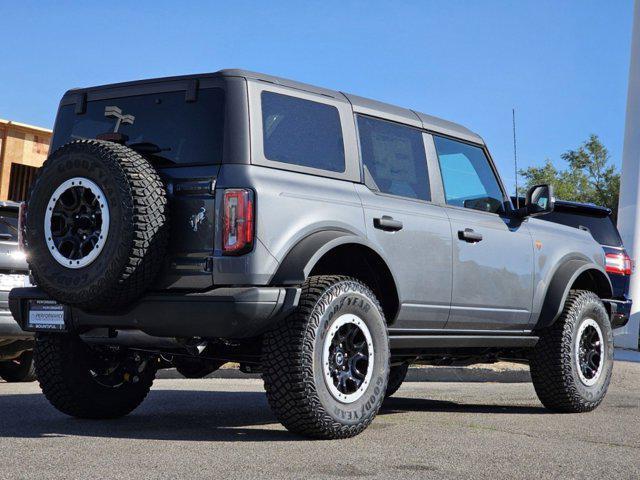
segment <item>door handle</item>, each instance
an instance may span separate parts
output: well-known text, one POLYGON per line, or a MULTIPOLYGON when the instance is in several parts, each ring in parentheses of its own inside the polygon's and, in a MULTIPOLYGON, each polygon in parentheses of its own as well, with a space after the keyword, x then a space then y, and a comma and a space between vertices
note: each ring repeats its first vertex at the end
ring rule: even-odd
POLYGON ((385 231, 398 231, 403 228, 403 224, 401 221, 393 219, 392 217, 386 215, 379 218, 374 218, 373 220, 375 228, 385 231))
POLYGON ((458 235, 459 239, 465 241, 469 243, 476 243, 482 241, 483 237, 481 233, 475 232, 473 229, 468 228, 458 231, 458 235))

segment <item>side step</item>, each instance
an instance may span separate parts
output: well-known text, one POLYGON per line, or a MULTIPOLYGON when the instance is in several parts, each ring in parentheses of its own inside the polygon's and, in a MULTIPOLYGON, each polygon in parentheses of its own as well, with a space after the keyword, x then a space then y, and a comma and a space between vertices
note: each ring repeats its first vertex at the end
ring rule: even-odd
POLYGON ((490 336, 484 335, 391 335, 389 338, 391 350, 402 350, 450 348, 529 348, 533 347, 537 344, 539 337, 528 335, 513 336, 499 335, 490 336))

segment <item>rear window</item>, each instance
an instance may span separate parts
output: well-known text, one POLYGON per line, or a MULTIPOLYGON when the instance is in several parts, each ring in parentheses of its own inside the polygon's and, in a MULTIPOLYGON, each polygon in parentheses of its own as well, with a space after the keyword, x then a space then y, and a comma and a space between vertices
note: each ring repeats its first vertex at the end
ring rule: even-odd
POLYGON ((222 162, 224 127, 224 91, 218 87, 199 90, 197 102, 185 102, 185 91, 143 95, 92 101, 88 102, 85 114, 76 114, 74 105, 63 106, 60 110, 56 122, 52 150, 74 139, 94 139, 99 135, 113 133, 117 127, 117 132, 128 136, 126 143, 129 147, 138 144, 150 144, 154 151, 153 155, 171 163, 186 164, 217 164, 222 162))
POLYGON ((264 153, 265 157, 269 160, 306 167, 336 172, 345 172, 345 154, 339 111, 333 106, 286 95, 263 91, 261 95, 264 153))
POLYGON ((0 208, 0 241, 18 241, 18 210, 16 209, 0 208))
POLYGON ((607 216, 603 217, 572 213, 560 211, 555 211, 539 217, 541 219, 589 231, 595 240, 602 245, 609 246, 623 246, 622 241, 611 217, 607 216))

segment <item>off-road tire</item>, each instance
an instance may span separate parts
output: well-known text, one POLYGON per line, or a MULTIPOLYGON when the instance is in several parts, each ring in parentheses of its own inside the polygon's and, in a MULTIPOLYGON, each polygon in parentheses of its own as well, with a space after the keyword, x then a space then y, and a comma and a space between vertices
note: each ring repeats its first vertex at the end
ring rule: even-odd
POLYGON ((58 301, 92 311, 112 310, 125 306, 141 296, 156 276, 163 263, 168 239, 168 211, 166 190, 158 173, 149 161, 127 146, 100 140, 77 140, 62 146, 49 157, 41 169, 29 197, 26 221, 25 238, 29 252, 29 263, 38 285, 50 296, 58 301), (46 241, 43 227, 46 210, 54 192, 64 181, 75 177, 87 178, 97 184, 105 195, 110 218, 106 241, 96 259, 84 267, 72 269, 58 263, 51 253, 46 241))
POLYGON ((352 437, 363 431, 374 419, 384 399, 389 369, 389 346, 385 318, 379 303, 372 291, 358 280, 342 276, 315 276, 305 282, 297 309, 275 329, 265 334, 263 348, 263 378, 269 404, 280 422, 290 431, 313 438, 332 439, 352 437), (333 397, 325 381, 322 366, 322 345, 332 322, 344 313, 353 313, 364 321, 372 336, 374 348, 373 374, 366 390, 361 397, 351 403, 342 403, 333 397))
POLYGON ((36 374, 32 351, 24 352, 18 358, 13 361, 0 362, 0 377, 9 383, 28 382, 32 382, 36 380, 36 374))
POLYGON ((391 397, 401 386, 405 379, 408 372, 409 367, 409 363, 404 363, 399 365, 395 365, 390 367, 389 378, 385 395, 385 398, 391 397))
POLYGON ((537 395, 545 407, 553 411, 569 413, 587 412, 595 409, 603 400, 609 385, 613 368, 613 336, 609 318, 606 310, 599 297, 591 291, 573 290, 568 296, 562 314, 552 326, 539 332, 539 341, 534 349, 530 362, 531 375, 537 395), (601 373, 595 384, 588 387, 580 378, 575 353, 577 334, 582 323, 589 318, 595 320, 602 331, 605 350, 601 373))
POLYGON ((87 345, 71 334, 36 334, 35 357, 37 375, 42 391, 51 404, 62 413, 75 417, 89 419, 105 419, 118 418, 128 414, 141 404, 147 395, 155 378, 156 368, 153 363, 148 364, 146 369, 138 374, 138 382, 128 381, 117 387, 107 387, 95 381, 91 374, 92 353, 87 345))

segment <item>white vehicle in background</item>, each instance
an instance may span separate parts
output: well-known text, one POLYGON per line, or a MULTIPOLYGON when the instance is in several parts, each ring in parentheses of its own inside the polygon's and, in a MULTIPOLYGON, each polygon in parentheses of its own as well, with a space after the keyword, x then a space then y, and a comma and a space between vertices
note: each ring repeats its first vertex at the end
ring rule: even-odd
POLYGON ((0 377, 8 382, 25 382, 35 380, 35 373, 33 363, 33 335, 23 331, 15 321, 8 307, 8 295, 11 288, 24 286, 29 283, 28 276, 28 268, 24 252, 20 249, 18 239, 18 229, 19 203, 11 202, 0 202, 0 377))

